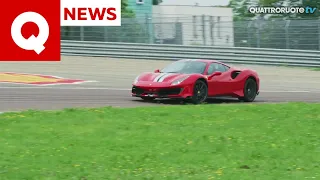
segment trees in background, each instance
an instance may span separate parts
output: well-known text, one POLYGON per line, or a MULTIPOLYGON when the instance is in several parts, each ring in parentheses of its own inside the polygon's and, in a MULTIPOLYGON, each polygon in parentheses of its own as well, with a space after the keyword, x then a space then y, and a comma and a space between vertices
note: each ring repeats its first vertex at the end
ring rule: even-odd
POLYGON ((121 0, 121 14, 122 12, 121 16, 124 18, 128 18, 133 17, 135 16, 134 12, 130 9, 128 7, 128 0, 121 0))
POLYGON ((121 27, 104 27, 104 39, 102 39, 102 41, 113 42, 120 42, 141 43, 147 43, 149 39, 148 28, 146 23, 144 23, 144 18, 141 23, 138 18, 135 14, 129 7, 128 9, 128 0, 121 0, 122 6, 121 5, 122 15, 122 20, 121 18, 122 23, 121 27))
POLYGON ((153 5, 158 5, 163 2, 161 1, 163 0, 153 0, 152 3, 153 1, 153 5))

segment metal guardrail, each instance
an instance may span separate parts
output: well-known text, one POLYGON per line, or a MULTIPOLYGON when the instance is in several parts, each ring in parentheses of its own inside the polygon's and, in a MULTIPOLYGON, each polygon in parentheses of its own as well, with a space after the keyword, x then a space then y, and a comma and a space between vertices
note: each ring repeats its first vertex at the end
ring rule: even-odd
POLYGON ((284 65, 291 66, 314 67, 320 67, 320 51, 293 50, 291 49, 276 49, 254 48, 232 47, 202 46, 184 46, 178 45, 156 44, 121 43, 105 42, 72 41, 62 40, 61 43, 61 55, 69 55, 97 57, 129 58, 136 59, 165 60, 192 59, 212 59, 221 61, 227 63, 256 64, 265 65, 284 65))

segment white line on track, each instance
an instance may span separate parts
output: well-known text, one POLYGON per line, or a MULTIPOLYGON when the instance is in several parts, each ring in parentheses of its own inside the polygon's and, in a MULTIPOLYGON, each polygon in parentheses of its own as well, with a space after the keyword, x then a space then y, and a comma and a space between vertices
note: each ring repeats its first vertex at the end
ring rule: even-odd
MULTIPOLYGON (((0 87, 0 89, 53 89, 70 90, 107 90, 124 91, 129 91, 132 89, 122 88, 117 88, 99 87, 61 87, 53 86, 49 87, 39 86, 37 87, 0 87)), ((312 91, 307 91, 289 90, 280 90, 276 91, 266 90, 262 90, 259 92, 264 93, 309 93, 312 91)))

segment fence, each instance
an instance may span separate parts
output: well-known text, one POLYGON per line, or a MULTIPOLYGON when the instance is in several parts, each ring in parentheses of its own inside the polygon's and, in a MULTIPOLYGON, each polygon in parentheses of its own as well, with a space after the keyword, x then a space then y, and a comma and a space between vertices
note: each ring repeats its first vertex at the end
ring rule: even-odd
POLYGON ((136 18, 122 18, 122 27, 62 27, 61 36, 63 40, 95 41, 106 42, 117 42, 138 43, 161 44, 192 45, 226 46, 267 48, 286 49, 320 50, 320 20, 269 20, 239 21, 232 22, 226 20, 222 17, 220 22, 212 20, 218 17, 204 16, 165 16, 160 19, 154 15, 145 14, 136 18))
POLYGON ((156 44, 152 45, 148 44, 130 43, 95 42, 66 41, 62 41, 62 46, 61 50, 63 55, 72 55, 98 57, 130 58, 135 59, 166 60, 189 59, 212 59, 219 60, 226 63, 256 64, 267 65, 282 65, 295 66, 316 67, 320 67, 320 55, 319 51, 290 50, 278 49, 253 48, 233 47, 195 46, 169 45, 156 44))
POLYGON ((257 20, 253 21, 242 21, 234 22, 235 26, 235 46, 240 47, 250 47, 265 48, 288 49, 317 50, 320 50, 320 20, 270 20, 268 21, 257 20))

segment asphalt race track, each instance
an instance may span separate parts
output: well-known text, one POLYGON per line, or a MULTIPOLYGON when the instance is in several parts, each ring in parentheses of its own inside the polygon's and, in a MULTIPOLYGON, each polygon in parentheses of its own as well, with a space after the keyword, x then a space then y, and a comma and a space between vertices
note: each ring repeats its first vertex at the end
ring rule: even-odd
MULTIPOLYGON (((5 83, 0 83, 0 111, 14 111, 30 109, 44 109, 49 110, 76 107, 94 107, 107 106, 128 107, 158 105, 174 105, 180 103, 173 101, 165 101, 150 103, 143 102, 138 98, 131 97, 130 94, 131 83, 138 74, 145 71, 153 71, 156 69, 160 69, 171 61, 160 61, 138 60, 101 58, 74 57, 62 57, 62 62, 42 63, 33 63, 28 62, 20 63, 1 63, 0 72, 30 73, 57 76, 70 79, 80 79, 90 81, 80 84, 41 86, 5 83)), ((246 67, 254 69, 258 72, 261 78, 261 92, 256 101, 257 103, 278 102, 320 102, 320 71, 314 71, 304 68, 241 65, 241 67, 246 67)), ((239 103, 236 99, 210 99, 207 103, 239 103)))

